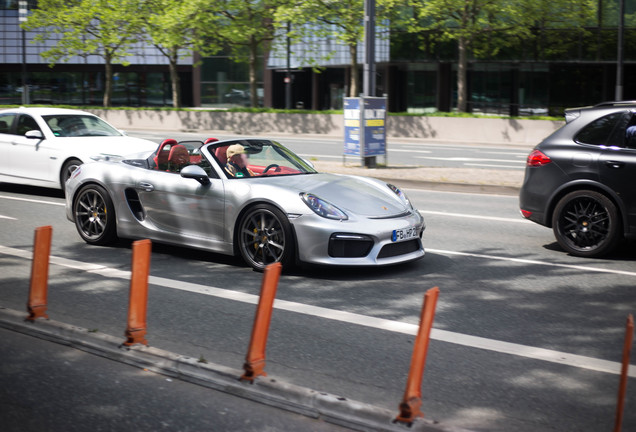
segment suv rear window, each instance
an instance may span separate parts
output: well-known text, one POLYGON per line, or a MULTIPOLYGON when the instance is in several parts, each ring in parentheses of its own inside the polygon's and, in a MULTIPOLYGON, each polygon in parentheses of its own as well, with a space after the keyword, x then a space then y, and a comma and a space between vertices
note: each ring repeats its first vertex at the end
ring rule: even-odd
POLYGON ((587 125, 575 136, 575 140, 577 143, 597 145, 611 145, 624 146, 623 142, 612 143, 616 137, 615 131, 617 126, 623 129, 625 128, 627 119, 624 112, 615 112, 595 120, 587 125))

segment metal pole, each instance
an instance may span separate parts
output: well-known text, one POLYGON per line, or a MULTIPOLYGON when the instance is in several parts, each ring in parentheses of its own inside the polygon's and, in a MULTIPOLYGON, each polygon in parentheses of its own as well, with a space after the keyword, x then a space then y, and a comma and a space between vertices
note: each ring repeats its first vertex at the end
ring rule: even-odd
POLYGON ((292 109, 292 100, 291 87, 292 83, 291 70, 291 63, 290 59, 291 55, 291 43, 289 33, 291 30, 291 24, 289 21, 287 24, 287 35, 286 42, 287 46, 286 59, 286 66, 285 89, 285 105, 286 109, 292 109))
POLYGON ((615 100, 619 101, 623 99, 623 49, 624 23, 624 19, 625 7, 624 0, 620 0, 619 5, 619 16, 618 35, 618 39, 617 66, 615 100))
MULTIPOLYGON (((28 93, 26 71, 26 43, 25 30, 23 29, 21 30, 22 42, 22 70, 21 74, 22 88, 22 105, 28 104, 28 93)), ((19 23, 24 23, 27 19, 27 0, 19 0, 19 23)))
MULTIPOLYGON (((371 97, 375 96, 375 6, 375 0, 365 0, 364 4, 365 14, 364 28, 365 48, 365 57, 363 71, 363 96, 367 97, 371 97)), ((363 156, 363 166, 372 167, 376 166, 376 156, 366 156, 363 147, 363 142, 362 138, 365 133, 366 127, 364 114, 361 114, 361 126, 360 130, 361 140, 361 153, 363 156)), ((364 100, 361 103, 361 113, 364 113, 364 100)))
POLYGON ((364 96, 375 96, 375 29, 375 0, 365 0, 365 20, 364 22, 365 26, 364 30, 365 38, 365 54, 363 82, 363 92, 364 96))

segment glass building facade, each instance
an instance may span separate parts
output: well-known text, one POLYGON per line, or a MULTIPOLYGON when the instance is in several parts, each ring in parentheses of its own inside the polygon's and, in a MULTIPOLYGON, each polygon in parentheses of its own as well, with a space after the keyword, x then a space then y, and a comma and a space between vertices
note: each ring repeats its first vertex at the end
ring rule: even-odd
MULTIPOLYGON (((52 68, 40 54, 54 46, 58 41, 53 37, 44 43, 33 43, 36 32, 22 30, 19 26, 18 0, 0 0, 0 62, 3 66, 0 72, 0 104, 21 104, 25 99, 28 104, 40 104, 102 105, 104 90, 104 60, 98 56, 74 56, 59 62, 52 68), (27 84, 27 97, 23 96, 23 78, 27 84)), ((138 44, 131 49, 132 54, 128 59, 130 66, 113 65, 113 87, 112 104, 131 106, 172 106, 172 96, 168 65, 168 61, 156 48, 143 44, 138 44)), ((182 85, 183 105, 193 105, 192 78, 192 57, 188 56, 181 59, 179 66, 182 85)), ((37 5, 36 1, 32 0, 28 2, 30 10, 37 5)))
MULTIPOLYGON (((617 69, 617 31, 615 14, 604 13, 597 24, 584 29, 536 29, 536 35, 509 45, 493 56, 486 58, 469 57, 467 84, 468 91, 467 110, 471 112, 513 115, 547 114, 561 116, 564 107, 590 105, 615 98, 617 69)), ((40 54, 56 44, 55 38, 39 45, 32 42, 36 33, 19 29, 18 0, 0 0, 0 104, 36 103, 98 106, 102 104, 104 88, 104 66, 102 57, 93 56, 68 58, 51 67, 40 54), (28 85, 26 96, 22 84, 23 78, 28 85)), ((433 33, 416 35, 382 32, 376 39, 376 96, 387 95, 389 111, 419 113, 453 110, 457 102, 457 46, 451 42, 438 42, 433 33), (427 37, 437 43, 426 45, 427 37)), ((257 101, 260 106, 286 108, 286 90, 291 92, 292 108, 342 109, 342 99, 347 95, 350 75, 348 49, 334 40, 306 40, 291 46, 288 73, 286 40, 281 35, 261 58, 257 78, 257 101)), ((179 67, 183 106, 217 107, 222 108, 248 106, 250 102, 248 65, 221 54, 201 59, 194 56, 181 57, 179 67)), ((172 106, 172 94, 167 60, 155 47, 139 44, 131 49, 130 66, 114 65, 113 106, 172 106)), ((636 25, 633 17, 625 23, 623 56, 623 99, 636 99, 636 84, 632 78, 636 73, 636 25)), ((358 46, 359 82, 362 89, 363 44, 358 46)), ((636 1, 627 0, 626 15, 636 17, 636 1)), ((610 6, 611 0, 599 0, 601 7, 610 6)), ((38 1, 28 0, 29 9, 36 7, 38 1)))

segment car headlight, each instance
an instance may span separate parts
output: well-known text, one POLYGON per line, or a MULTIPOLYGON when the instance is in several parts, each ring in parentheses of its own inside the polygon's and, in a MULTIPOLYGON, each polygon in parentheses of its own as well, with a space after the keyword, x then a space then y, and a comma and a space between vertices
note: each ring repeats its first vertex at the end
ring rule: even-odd
POLYGON ((408 206, 412 209, 413 209, 413 207, 405 193, 395 186, 387 183, 387 187, 392 191, 408 206))
POLYGON ((300 196, 301 198, 310 209, 320 216, 330 219, 341 220, 347 220, 348 216, 341 210, 334 205, 310 193, 301 193, 300 196))

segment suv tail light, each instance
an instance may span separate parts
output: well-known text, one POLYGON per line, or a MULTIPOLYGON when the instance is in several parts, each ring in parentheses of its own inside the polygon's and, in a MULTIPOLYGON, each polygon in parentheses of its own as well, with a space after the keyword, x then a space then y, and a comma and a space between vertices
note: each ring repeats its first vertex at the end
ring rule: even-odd
POLYGON ((545 165, 551 162, 550 158, 539 150, 534 150, 527 156, 527 166, 537 167, 545 165))

